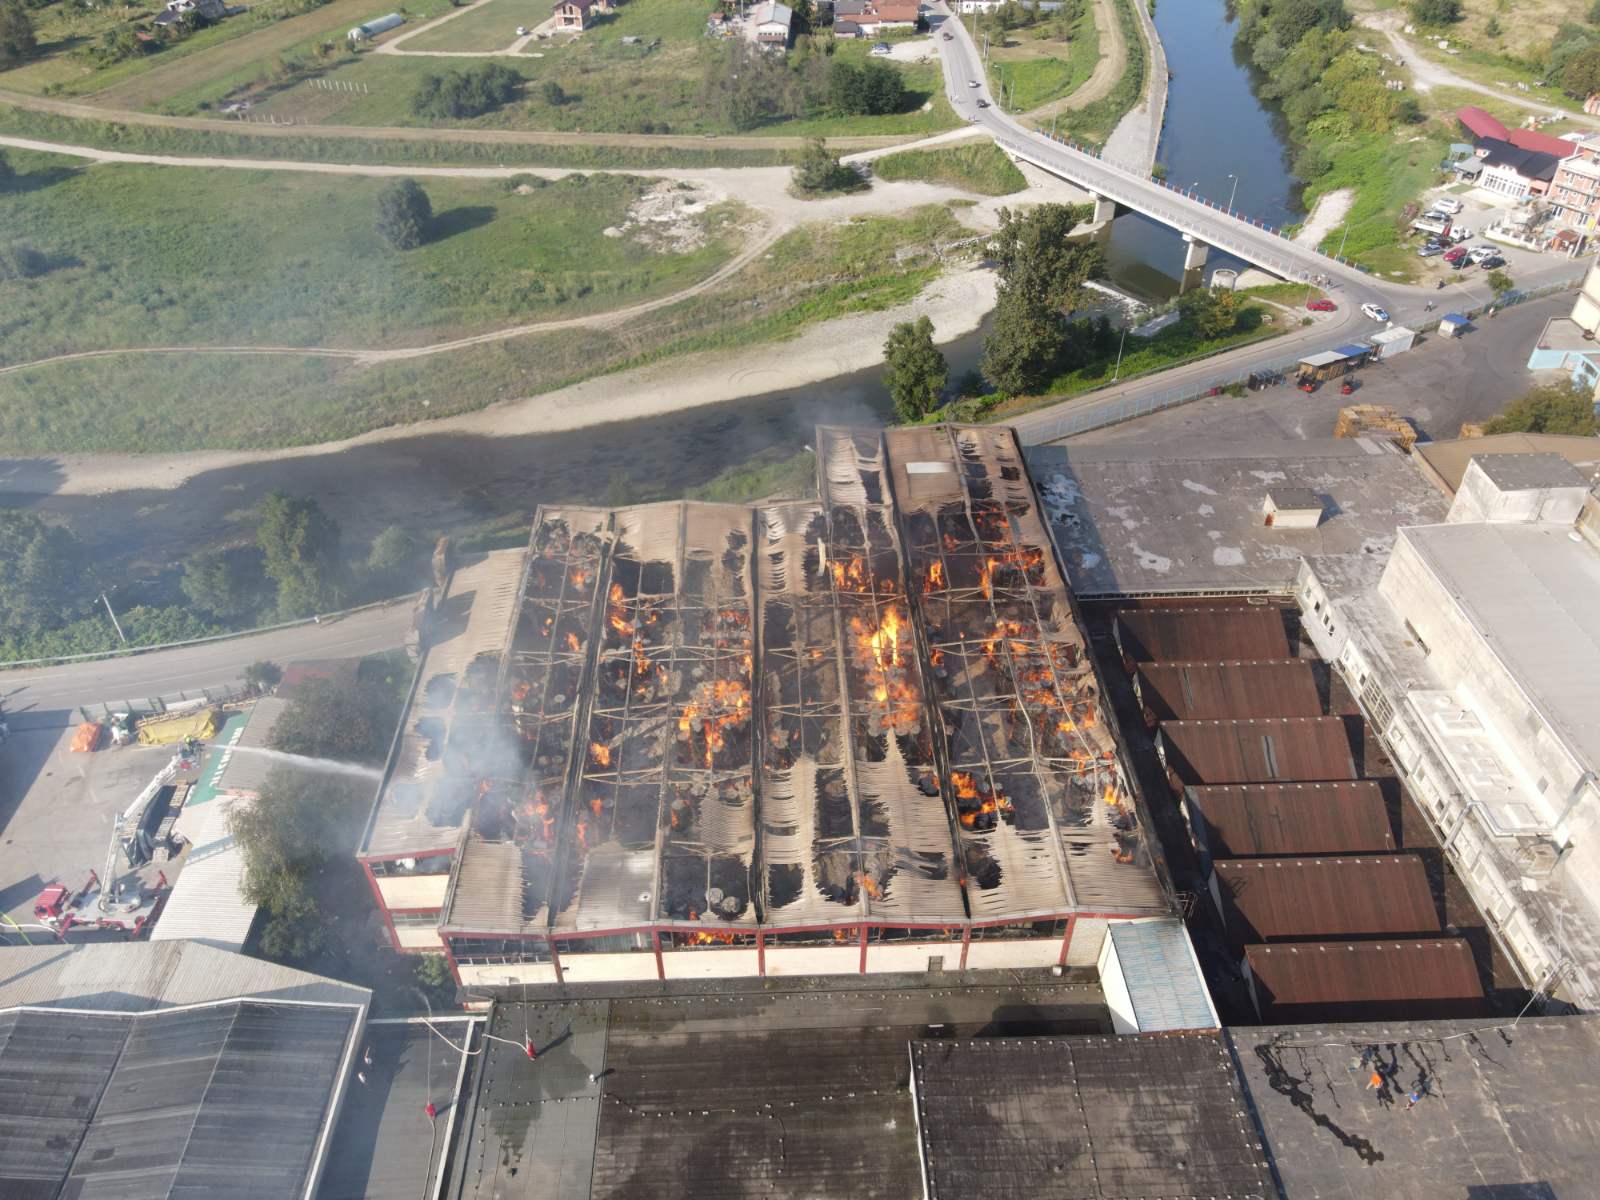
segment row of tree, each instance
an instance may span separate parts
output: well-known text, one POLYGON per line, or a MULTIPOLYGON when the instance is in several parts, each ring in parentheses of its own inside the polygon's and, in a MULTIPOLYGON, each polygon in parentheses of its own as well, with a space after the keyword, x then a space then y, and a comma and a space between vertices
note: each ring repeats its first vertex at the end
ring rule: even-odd
POLYGON ((921 103, 922 97, 908 90, 898 66, 876 59, 863 63, 836 57, 833 39, 802 37, 789 55, 772 55, 739 39, 710 53, 701 86, 708 111, 729 128, 745 131, 773 121, 820 115, 878 115, 903 112, 921 103))
POLYGON ((412 115, 436 119, 462 119, 478 116, 497 109, 513 100, 521 92, 523 80, 520 74, 501 63, 490 62, 466 71, 451 71, 441 74, 426 73, 421 76, 410 99, 412 115))

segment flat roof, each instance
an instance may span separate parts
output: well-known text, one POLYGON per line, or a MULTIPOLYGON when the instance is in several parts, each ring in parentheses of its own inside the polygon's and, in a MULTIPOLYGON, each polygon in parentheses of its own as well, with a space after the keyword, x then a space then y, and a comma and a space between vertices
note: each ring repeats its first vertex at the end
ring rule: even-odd
POLYGON ((1371 779, 1356 781, 1196 786, 1186 789, 1185 797, 1191 823, 1199 826, 1199 834, 1213 859, 1284 855, 1323 855, 1379 853, 1396 849, 1393 831, 1380 785, 1371 779))
POLYGON ((1294 1200, 1341 1200, 1369 1196, 1408 1200, 1562 1200, 1592 1195, 1600 1164, 1600 1017, 1588 1016, 1524 1017, 1513 1026, 1485 1029, 1482 1022, 1466 1020, 1384 1020, 1368 1024, 1232 1027, 1227 1033, 1284 1192, 1294 1200), (1373 1068, 1383 1080, 1378 1090, 1367 1087, 1373 1068), (1412 1091, 1423 1093, 1414 1107, 1405 1107, 1412 1091))
POLYGON ((1167 769, 1185 784, 1214 784, 1293 781, 1353 780, 1359 777, 1352 753, 1349 731, 1343 717, 1260 718, 1210 721, 1170 721, 1162 723, 1156 740, 1167 769))
POLYGON ((1188 662, 1257 661, 1293 658, 1281 609, 1268 605, 1245 606, 1126 609, 1117 612, 1112 632, 1125 659, 1135 662, 1188 662))
POLYGON ((1257 858, 1216 861, 1213 868, 1227 935, 1232 945, 1368 936, 1424 936, 1440 932, 1440 923, 1422 858, 1413 854, 1364 857, 1257 858))
POLYGON ((1042 1197, 1117 1198, 1272 1195, 1276 1189, 1227 1047, 1220 1034, 1173 1034, 1157 1036, 912 1041, 912 1079, 927 1200, 983 1197, 987 1200, 1035 1200, 1042 1197))
POLYGON ((253 796, 223 796, 203 806, 186 833, 191 843, 185 857, 184 868, 162 906, 150 936, 152 941, 195 940, 230 951, 238 951, 248 938, 257 914, 257 906, 242 895, 245 866, 244 856, 232 832, 230 817, 235 804, 255 804, 253 796))
POLYGON ((1176 663, 1142 662, 1136 670, 1136 685, 1143 708, 1158 720, 1200 720, 1279 716, 1318 716, 1325 710, 1312 663, 1302 659, 1280 659, 1249 662, 1176 663))
POLYGON ((1594 702, 1595 681, 1600 674, 1600 553, 1566 524, 1462 523, 1416 527, 1402 533, 1503 665, 1582 764, 1600 768, 1600 709, 1594 702))
POLYGON ((289 700, 275 696, 265 696, 255 701, 248 714, 241 734, 224 745, 214 785, 218 791, 257 793, 270 770, 276 765, 271 756, 248 753, 236 753, 235 748, 267 747, 272 731, 288 706, 289 700))
POLYGON ((0 1014, 0 1071, 6 1080, 0 1141, 0 1178, 7 1196, 114 1196, 137 1200, 223 1195, 286 1200, 309 1199, 327 1129, 332 1124, 351 1048, 364 1014, 360 1007, 280 1004, 237 1000, 178 1010, 118 1014, 21 1008, 0 1014))
POLYGON ((1458 489, 1468 463, 1474 457, 1512 453, 1554 453, 1567 460, 1588 479, 1600 469, 1600 438, 1528 433, 1508 433, 1482 437, 1417 443, 1411 451, 1428 466, 1451 494, 1458 489))
POLYGON ((1301 557, 1325 559, 1324 578, 1338 567, 1338 591, 1359 591, 1374 585, 1388 557, 1397 527, 1444 520, 1447 507, 1407 457, 1381 439, 1357 438, 1186 445, 1181 452, 1122 443, 1028 446, 1028 461, 1073 589, 1080 598, 1249 592, 1292 593, 1301 557), (1316 528, 1290 529, 1263 524, 1262 505, 1266 493, 1285 486, 1308 488, 1324 502, 1325 516, 1316 528))
POLYGON ((1456 937, 1418 940, 1285 943, 1245 947, 1245 961, 1263 1021, 1308 1021, 1429 1019, 1482 1016, 1487 1012, 1480 977, 1469 942, 1456 937))
POLYGON ((1552 451, 1518 453, 1491 453, 1474 455, 1472 460, 1501 491, 1534 490, 1556 487, 1587 488, 1588 478, 1578 468, 1560 455, 1552 451))

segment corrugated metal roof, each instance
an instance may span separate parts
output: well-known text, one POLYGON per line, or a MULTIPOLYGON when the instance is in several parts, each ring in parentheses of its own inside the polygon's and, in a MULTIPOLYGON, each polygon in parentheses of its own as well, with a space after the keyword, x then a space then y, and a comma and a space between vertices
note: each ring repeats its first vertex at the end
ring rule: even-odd
POLYGON ((1261 717, 1320 716, 1325 710, 1311 663, 1295 658, 1250 662, 1182 663, 1141 663, 1136 672, 1135 687, 1148 716, 1158 720, 1204 720, 1261 717))
POLYGON ((1217 1028, 1218 1020, 1184 923, 1174 917, 1148 920, 1109 922, 1107 928, 1117 954, 1117 960, 1141 1033, 1217 1028))
POLYGON ((1298 943, 1246 947, 1245 958, 1263 1021, 1327 1021, 1465 1017, 1485 1015, 1485 1005, 1480 977, 1469 944, 1461 938, 1395 941, 1298 943))
POLYGON ((1252 783, 1257 782, 1351 780, 1358 778, 1347 727, 1341 716, 1300 718, 1277 718, 1218 721, 1167 721, 1159 728, 1157 743, 1167 768, 1184 784, 1252 783))
POLYGON ((1380 784, 1371 780, 1330 782, 1201 786, 1185 789, 1190 821, 1207 852, 1215 859, 1284 855, 1307 856, 1390 852, 1397 848, 1380 784))
POLYGON ((235 752, 236 748, 266 747, 273 729, 288 706, 289 700, 269 695, 256 701, 250 712, 242 734, 232 745, 223 749, 220 776, 215 784, 220 791, 257 794, 266 776, 275 764, 272 758, 265 755, 235 752))
POLYGON ((1203 662, 1276 659, 1292 657, 1281 610, 1270 605, 1225 607, 1133 609, 1118 612, 1113 633, 1125 658, 1134 662, 1203 662))
POLYGON ((249 798, 222 798, 204 808, 204 817, 184 857, 183 866, 151 933, 151 941, 193 940, 235 952, 246 942, 258 909, 240 894, 245 870, 244 857, 231 832, 228 819, 233 805, 255 803, 249 798))
POLYGON ((1177 1034, 1159 1037, 1084 1037, 955 1039, 911 1042, 912 1080, 927 1200, 1089 1200, 1142 1197, 1262 1197, 1277 1194, 1230 1055, 1219 1034, 1177 1034))
POLYGON ((1440 931, 1440 922, 1422 859, 1414 855, 1311 858, 1265 858, 1219 861, 1212 866, 1229 942, 1234 945, 1338 937, 1430 935, 1440 931))
POLYGON ((140 941, 66 945, 58 944, 0 948, 0 1009, 26 1005, 132 1012, 246 997, 366 1005, 371 995, 367 989, 190 941, 144 942, 140 941))

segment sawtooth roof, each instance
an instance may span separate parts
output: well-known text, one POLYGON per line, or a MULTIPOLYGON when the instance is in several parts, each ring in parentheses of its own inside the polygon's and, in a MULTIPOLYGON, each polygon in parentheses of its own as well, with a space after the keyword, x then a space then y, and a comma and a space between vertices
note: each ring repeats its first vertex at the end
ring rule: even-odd
POLYGON ((1267 942, 1374 936, 1420 936, 1439 933, 1440 923, 1422 859, 1414 855, 1306 858, 1260 858, 1217 861, 1213 867, 1227 937, 1234 946, 1267 942))
POLYGON ((1198 786, 1185 789, 1188 822, 1208 854, 1215 859, 1289 855, 1379 854, 1397 849, 1381 786, 1373 780, 1198 786))

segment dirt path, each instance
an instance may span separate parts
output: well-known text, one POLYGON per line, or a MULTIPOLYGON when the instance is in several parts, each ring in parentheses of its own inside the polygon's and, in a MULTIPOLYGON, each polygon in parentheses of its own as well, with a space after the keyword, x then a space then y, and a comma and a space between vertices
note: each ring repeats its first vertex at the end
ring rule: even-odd
POLYGON ((1070 94, 1023 115, 1024 119, 1036 121, 1045 120, 1058 113, 1085 107, 1108 94, 1126 67, 1127 51, 1116 15, 1113 0, 1094 0, 1094 18, 1099 40, 1100 56, 1090 77, 1070 94))
MULTIPOLYGON (((720 148, 777 150, 802 148, 810 139, 805 137, 738 135, 723 136, 634 134, 383 126, 376 127, 310 124, 282 125, 247 123, 236 120, 173 116, 32 95, 0 89, 0 104, 71 118, 120 122, 124 124, 271 137, 354 139, 504 145, 595 146, 711 150, 720 148)), ((839 152, 909 145, 917 140, 917 135, 863 135, 829 138, 829 146, 839 152)))
POLYGON ((1342 223, 1354 200, 1354 190, 1346 188, 1325 193, 1319 197, 1294 240, 1295 244, 1315 249, 1333 231, 1342 223))
POLYGON ((504 49, 484 51, 419 50, 401 49, 406 42, 451 20, 483 6, 493 0, 475 0, 441 16, 425 22, 397 36, 387 39, 375 47, 374 53, 385 55, 436 57, 484 58, 522 55, 529 43, 547 32, 554 31, 558 26, 558 17, 552 16, 531 28, 528 33, 516 38, 504 49))

